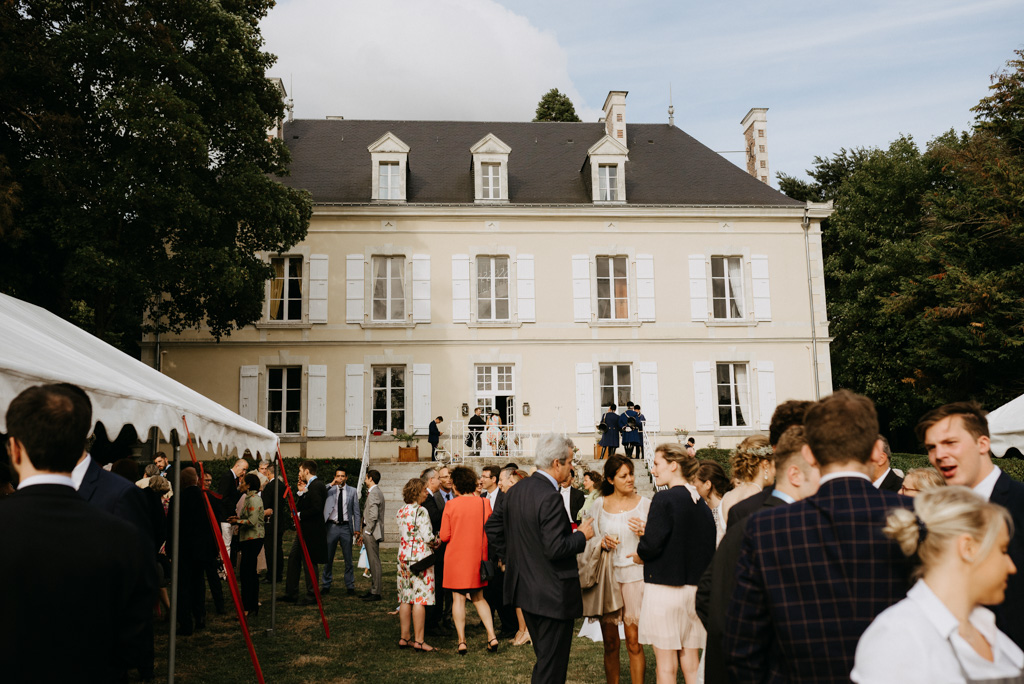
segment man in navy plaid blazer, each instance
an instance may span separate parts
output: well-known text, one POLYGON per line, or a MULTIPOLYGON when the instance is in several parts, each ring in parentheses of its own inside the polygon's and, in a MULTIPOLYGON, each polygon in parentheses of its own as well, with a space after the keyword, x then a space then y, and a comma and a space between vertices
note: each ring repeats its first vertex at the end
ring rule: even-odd
POLYGON ((858 640, 875 616, 905 596, 910 584, 911 563, 882 532, 887 511, 895 507, 909 507, 910 500, 895 493, 876 490, 868 476, 871 466, 869 459, 879 433, 877 415, 871 400, 843 389, 809 407, 805 419, 806 447, 822 469, 819 493, 802 501, 753 514, 748 522, 738 565, 736 586, 727 614, 723 643, 733 682, 799 682, 818 684, 849 681, 858 640))

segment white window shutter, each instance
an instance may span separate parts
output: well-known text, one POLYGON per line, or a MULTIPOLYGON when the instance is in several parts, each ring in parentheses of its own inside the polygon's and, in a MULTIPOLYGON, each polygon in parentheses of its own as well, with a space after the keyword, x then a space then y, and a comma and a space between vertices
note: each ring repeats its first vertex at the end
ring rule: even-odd
POLYGON ((328 255, 322 254, 311 254, 309 260, 309 287, 308 308, 309 314, 308 319, 310 323, 327 323, 328 313, 328 297, 329 271, 328 267, 329 259, 328 255))
POLYGON ((693 361, 695 402, 696 408, 696 426, 698 431, 714 431, 714 411, 715 407, 711 363, 706 361, 693 361))
POLYGON ((758 361, 756 366, 758 373, 758 401, 760 420, 760 429, 769 430, 774 411, 777 405, 774 374, 774 365, 772 361, 758 361))
POLYGON ((365 294, 364 287, 364 256, 360 254, 348 254, 346 260, 346 323, 363 323, 365 294))
POLYGON ((707 321, 709 317, 707 283, 707 274, 704 254, 690 254, 689 259, 690 297, 691 315, 691 321, 707 321))
POLYGON ((413 318, 415 323, 429 323, 431 319, 430 274, 430 255, 417 254, 413 256, 412 265, 413 318))
POLYGON ((325 437, 327 412, 326 404, 327 392, 327 365, 309 365, 307 376, 307 428, 306 433, 307 437, 325 437))
POLYGON ((594 372, 592 363, 576 363, 576 383, 577 433, 595 433, 596 419, 594 401, 594 372))
POLYGON ((768 257, 764 255, 751 255, 751 267, 754 313, 755 321, 771 321, 771 308, 769 278, 768 257))
POLYGON ((654 257, 648 254, 637 254, 636 259, 636 274, 638 317, 641 322, 653 322, 655 318, 654 257))
POLYGON ((657 362, 640 362, 639 366, 641 386, 641 412, 646 419, 645 431, 658 432, 660 428, 660 407, 657 368, 657 362))
POLYGON ((346 364, 345 393, 345 436, 362 436, 363 430, 364 368, 363 364, 346 364))
POLYGON ((572 261, 573 296, 574 306, 574 322, 591 322, 591 291, 590 268, 590 258, 586 255, 573 255, 572 261))
POLYGON ((413 369, 413 429, 423 436, 427 433, 429 423, 433 418, 431 414, 431 383, 430 374, 431 368, 430 364, 414 364, 413 369))
POLYGON ((239 404, 239 408, 238 412, 242 417, 254 422, 258 422, 258 384, 259 366, 254 365, 240 366, 239 404))
POLYGON ((468 323, 470 319, 471 286, 470 281, 470 259, 468 255, 455 253, 452 257, 452 314, 453 322, 460 323, 468 323))
POLYGON ((518 316, 519 322, 536 322, 536 313, 534 263, 534 256, 524 254, 517 257, 517 296, 518 316))

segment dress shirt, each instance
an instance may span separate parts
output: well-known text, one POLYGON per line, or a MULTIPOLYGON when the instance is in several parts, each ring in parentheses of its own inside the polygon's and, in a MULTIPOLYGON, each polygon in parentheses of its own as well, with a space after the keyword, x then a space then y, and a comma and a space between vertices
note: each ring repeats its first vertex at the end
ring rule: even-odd
POLYGON ((570 493, 571 487, 560 487, 559 492, 563 500, 563 504, 565 508, 567 514, 570 518, 570 521, 572 521, 571 515, 570 500, 570 493))
POLYGON ((557 490, 561 490, 559 483, 550 474, 543 470, 536 471, 545 477, 545 478, 549 480, 556 489, 557 490))
POLYGON ((77 491, 80 487, 91 462, 91 455, 86 454, 84 458, 72 469, 71 477, 74 487, 77 491))
POLYGON ((993 465, 993 471, 972 489, 987 501, 990 500, 996 483, 1002 471, 998 466, 993 465))
POLYGON ((870 478, 865 473, 858 471, 837 471, 821 477, 819 484, 819 487, 827 483, 828 481, 842 477, 857 477, 871 482, 870 478))
POLYGON ((35 485, 50 484, 64 485, 72 488, 76 488, 74 481, 68 475, 53 473, 44 473, 26 478, 20 482, 17 488, 19 490, 35 485))
POLYGON ((496 498, 499 491, 500 491, 498 487, 495 487, 492 491, 488 492, 485 490, 486 497, 487 497, 490 503, 493 512, 493 510, 496 502, 496 498))
POLYGON ((348 522, 346 499, 347 495, 347 485, 340 485, 339 488, 340 489, 335 511, 335 520, 338 520, 337 511, 337 506, 340 505, 342 513, 341 516, 341 522, 348 522))
POLYGON ((796 502, 796 499, 787 493, 780 491, 777 487, 772 490, 771 495, 781 500, 787 504, 791 504, 796 502))
POLYGON ((441 488, 440 492, 443 498, 446 503, 450 501, 454 497, 454 493, 450 491, 447 492, 441 488))
POLYGON ((872 483, 875 488, 878 489, 891 470, 891 467, 885 470, 881 476, 872 483))
POLYGON ((921 579, 909 591, 906 598, 879 614, 859 640, 851 678, 855 683, 888 684, 941 684, 1018 677, 1024 664, 1024 652, 996 627, 994 613, 979 605, 969 615, 969 622, 981 633, 991 646, 994 660, 990 662, 981 657, 958 633, 959 622, 925 582, 921 579))

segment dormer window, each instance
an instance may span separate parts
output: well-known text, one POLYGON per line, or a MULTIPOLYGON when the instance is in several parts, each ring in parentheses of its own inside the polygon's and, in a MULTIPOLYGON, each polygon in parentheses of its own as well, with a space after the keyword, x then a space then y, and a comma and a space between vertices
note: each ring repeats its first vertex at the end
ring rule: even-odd
POLYGON ((375 201, 398 202, 406 202, 407 172, 407 161, 410 148, 392 133, 388 132, 367 148, 371 154, 372 170, 372 194, 371 199, 375 201))
POLYGON ((491 133, 470 148, 473 157, 474 195, 476 203, 505 203, 509 202, 508 191, 508 160, 511 148, 491 133))
POLYGON ((588 150, 588 161, 590 177, 590 186, 592 190, 592 201, 596 203, 625 203, 626 199, 625 186, 625 164, 628 160, 628 149, 620 142, 611 136, 606 134, 588 150))

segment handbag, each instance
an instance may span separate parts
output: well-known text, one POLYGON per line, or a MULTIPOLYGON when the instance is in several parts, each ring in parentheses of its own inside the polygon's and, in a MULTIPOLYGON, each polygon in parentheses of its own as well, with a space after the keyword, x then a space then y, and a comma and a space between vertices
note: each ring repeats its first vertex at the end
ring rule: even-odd
MULTIPOLYGON (((436 554, 432 551, 431 554, 415 562, 409 566, 410 572, 414 574, 419 574, 434 566, 436 562, 436 554)), ((422 507, 417 507, 417 516, 421 508, 422 507)))
MULTIPOLYGON (((494 562, 490 560, 481 560, 479 573, 481 582, 489 582, 496 574, 496 570, 494 562)), ((482 513, 484 517, 484 521, 486 521, 486 508, 482 497, 481 499, 482 513)), ((484 530, 483 535, 484 544, 486 545, 486 533, 484 530)))

